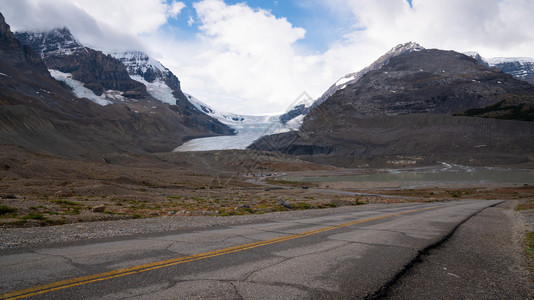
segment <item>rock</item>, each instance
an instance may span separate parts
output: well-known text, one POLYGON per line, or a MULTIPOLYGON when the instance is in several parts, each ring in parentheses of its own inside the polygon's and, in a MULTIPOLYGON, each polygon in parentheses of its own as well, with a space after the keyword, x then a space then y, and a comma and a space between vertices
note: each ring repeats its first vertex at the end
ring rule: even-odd
POLYGON ((104 206, 106 205, 100 205, 96 206, 92 208, 92 212, 104 212, 106 207, 104 206))
POLYGON ((62 190, 58 191, 53 195, 57 198, 63 198, 72 197, 73 195, 73 193, 72 192, 60 191, 62 190))
POLYGON ((153 216, 158 216, 161 215, 157 212, 152 212, 148 215, 153 216))
POLYGON ((170 211, 166 214, 170 215, 174 215, 177 213, 174 211, 170 211))
POLYGON ((282 199, 279 199, 278 201, 278 205, 281 206, 285 207, 286 208, 291 209, 293 208, 290 204, 286 202, 282 199))

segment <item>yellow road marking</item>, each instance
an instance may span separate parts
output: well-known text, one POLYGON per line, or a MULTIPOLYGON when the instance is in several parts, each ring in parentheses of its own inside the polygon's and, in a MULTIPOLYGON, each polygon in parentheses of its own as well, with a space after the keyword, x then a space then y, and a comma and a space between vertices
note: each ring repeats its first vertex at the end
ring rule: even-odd
POLYGON ((407 211, 364 219, 304 232, 262 241, 255 242, 227 248, 178 258, 162 261, 139 265, 98 274, 69 279, 56 282, 0 295, 0 298, 14 300, 34 296, 68 288, 125 276, 180 264, 204 259, 223 255, 255 248, 285 241, 308 236, 335 229, 377 220, 405 214, 437 208, 435 206, 426 208, 407 211))

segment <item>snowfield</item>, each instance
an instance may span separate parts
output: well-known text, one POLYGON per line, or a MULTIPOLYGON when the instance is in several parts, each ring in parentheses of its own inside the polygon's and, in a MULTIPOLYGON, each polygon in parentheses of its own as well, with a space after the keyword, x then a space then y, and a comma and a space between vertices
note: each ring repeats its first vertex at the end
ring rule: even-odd
POLYGON ((53 69, 49 69, 50 75, 56 79, 56 80, 64 82, 70 87, 71 87, 76 97, 81 98, 86 98, 97 104, 98 104, 103 106, 114 103, 109 100, 122 100, 123 98, 120 91, 107 91, 102 95, 105 97, 98 96, 91 90, 84 87, 83 83, 79 81, 72 79, 72 75, 69 73, 64 73, 53 69), (105 98, 106 96, 111 98, 107 99, 105 98))

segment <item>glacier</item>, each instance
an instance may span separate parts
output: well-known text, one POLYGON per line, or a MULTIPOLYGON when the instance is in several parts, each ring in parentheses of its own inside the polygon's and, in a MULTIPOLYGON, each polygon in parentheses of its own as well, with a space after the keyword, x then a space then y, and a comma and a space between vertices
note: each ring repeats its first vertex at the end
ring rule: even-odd
POLYGON ((280 120, 280 114, 258 116, 219 112, 191 95, 185 94, 189 101, 199 110, 207 114, 232 128, 236 131, 236 135, 230 136, 222 136, 202 138, 195 139, 188 141, 174 150, 176 152, 201 151, 228 150, 244 150, 258 139, 266 135, 286 132, 299 129, 302 124, 303 117, 299 119, 298 117, 284 124, 280 120))

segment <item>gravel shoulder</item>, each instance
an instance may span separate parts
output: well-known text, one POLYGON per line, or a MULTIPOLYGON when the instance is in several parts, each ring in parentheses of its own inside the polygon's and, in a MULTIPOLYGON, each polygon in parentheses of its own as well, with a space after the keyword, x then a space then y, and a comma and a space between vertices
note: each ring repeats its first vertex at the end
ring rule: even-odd
POLYGON ((533 274, 528 270, 532 263, 524 252, 522 243, 525 236, 525 231, 533 229, 534 214, 530 211, 514 211, 515 201, 507 201, 495 207, 488 208, 474 216, 461 225, 449 239, 439 246, 422 255, 420 261, 416 263, 389 288, 383 298, 392 299, 534 299, 534 287, 533 274))
POLYGON ((0 250, 17 248, 40 247, 69 242, 82 242, 115 237, 128 237, 151 233, 162 233, 183 230, 200 230, 215 226, 228 226, 240 224, 298 219, 302 218, 322 216, 335 213, 354 211, 370 210, 391 205, 402 206, 410 206, 408 202, 398 204, 372 204, 356 206, 346 206, 334 208, 281 212, 261 214, 220 217, 210 216, 196 216, 192 217, 182 216, 173 216, 143 219, 136 219, 112 221, 102 221, 68 224, 56 226, 21 228, 0 228, 0 250))

